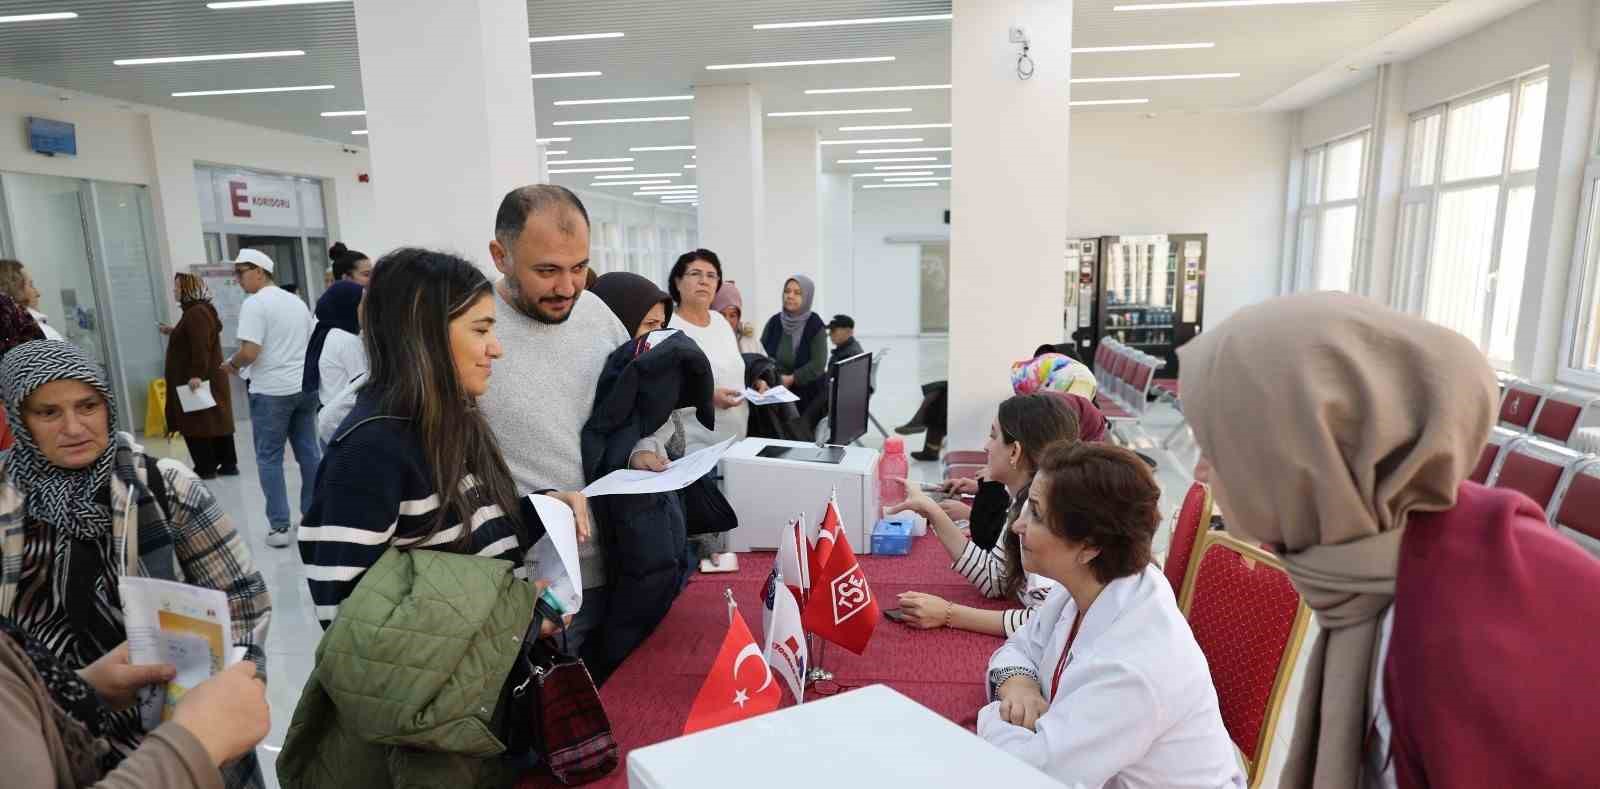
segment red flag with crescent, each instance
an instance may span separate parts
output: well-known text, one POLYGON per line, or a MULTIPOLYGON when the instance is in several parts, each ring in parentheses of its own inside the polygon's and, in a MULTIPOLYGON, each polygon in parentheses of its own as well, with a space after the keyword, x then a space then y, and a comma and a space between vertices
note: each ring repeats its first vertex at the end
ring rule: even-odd
POLYGON ((750 717, 777 709, 781 699, 781 692, 761 647, 757 644, 729 595, 730 624, 717 656, 693 703, 682 733, 688 734, 750 717))
MULTIPOLYGON (((808 555, 808 580, 814 584, 822 569, 826 564, 833 548, 843 536, 842 519, 838 510, 835 498, 830 498, 808 555)), ((797 598, 804 600, 803 596, 797 594, 797 598)))
MULTIPOLYGON (((804 629, 819 637, 844 647, 857 654, 862 654, 874 630, 880 615, 875 598, 844 531, 837 526, 838 520, 835 509, 830 502, 829 511, 833 516, 835 537, 831 540, 824 562, 811 576, 812 587, 805 603, 802 616, 804 629)), ((825 529, 829 519, 824 518, 825 529)))

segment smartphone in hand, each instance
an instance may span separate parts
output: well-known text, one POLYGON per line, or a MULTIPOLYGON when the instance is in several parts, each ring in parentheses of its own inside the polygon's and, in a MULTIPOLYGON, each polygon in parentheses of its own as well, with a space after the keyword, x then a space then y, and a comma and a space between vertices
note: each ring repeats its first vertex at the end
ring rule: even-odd
POLYGON ((907 617, 902 610, 897 607, 882 610, 885 617, 896 622, 904 623, 907 617))

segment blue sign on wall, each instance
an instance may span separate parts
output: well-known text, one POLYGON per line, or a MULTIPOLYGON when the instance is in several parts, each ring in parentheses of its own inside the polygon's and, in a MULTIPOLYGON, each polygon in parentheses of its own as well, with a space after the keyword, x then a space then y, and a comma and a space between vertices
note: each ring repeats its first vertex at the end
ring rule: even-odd
POLYGON ((75 124, 34 117, 28 117, 26 121, 30 150, 50 156, 61 154, 76 156, 77 152, 75 124))

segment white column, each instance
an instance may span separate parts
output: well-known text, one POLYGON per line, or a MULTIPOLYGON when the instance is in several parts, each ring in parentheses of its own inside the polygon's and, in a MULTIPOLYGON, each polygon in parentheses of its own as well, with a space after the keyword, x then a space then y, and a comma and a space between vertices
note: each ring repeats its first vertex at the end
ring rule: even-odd
MULTIPOLYGON (((825 173, 818 177, 822 209, 822 266, 827 284, 825 288, 819 288, 818 304, 831 315, 841 313, 859 317, 854 285, 854 230, 852 178, 846 173, 825 173)), ((860 329, 869 334, 874 332, 873 327, 864 324, 860 329)))
POLYGON ((693 129, 697 158, 696 178, 700 194, 698 239, 701 247, 716 252, 723 263, 725 279, 736 281, 744 297, 746 318, 760 328, 774 310, 781 293, 769 295, 765 291, 782 288, 761 275, 760 259, 763 251, 765 187, 761 96, 751 84, 732 85, 699 85, 694 88, 693 129))
POLYGON ((1405 68, 1404 64, 1381 64, 1378 70, 1372 130, 1368 144, 1372 148, 1367 157, 1367 171, 1364 175, 1367 211, 1362 218, 1362 229, 1358 247, 1358 269, 1361 279, 1353 290, 1381 303, 1396 306, 1394 280, 1397 236, 1402 193, 1404 189, 1404 159, 1409 127, 1409 116, 1404 103, 1405 68))
POLYGON ((794 274, 804 274, 816 284, 816 307, 831 310, 821 302, 826 274, 822 261, 822 211, 820 186, 821 164, 819 137, 814 127, 773 129, 764 136, 764 163, 766 231, 762 241, 765 252, 760 259, 758 277, 763 286, 754 302, 761 315, 777 312, 781 301, 781 284, 794 274))
POLYGON ((1063 335, 1064 261, 1067 219, 1070 48, 1073 2, 1058 0, 955 0, 951 47, 953 176, 951 198, 949 416, 950 446, 967 449, 980 447, 999 402, 1010 394, 1009 365, 1043 342, 1058 342, 1063 335), (1035 72, 1029 81, 1018 78, 1018 46, 1008 41, 1008 28, 1021 25, 1030 39, 1035 72))
POLYGON ((448 3, 397 3, 384 0, 356 0, 355 8, 379 237, 376 246, 421 245, 453 251, 493 273, 488 247, 498 204, 509 189, 540 181, 542 164, 536 138, 526 2, 519 0, 458 0, 448 3))

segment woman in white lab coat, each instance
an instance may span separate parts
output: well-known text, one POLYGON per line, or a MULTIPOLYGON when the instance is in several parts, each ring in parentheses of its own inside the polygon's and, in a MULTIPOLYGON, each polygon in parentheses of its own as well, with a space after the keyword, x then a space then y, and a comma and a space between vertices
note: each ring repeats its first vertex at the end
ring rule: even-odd
POLYGON ((1061 583, 1032 619, 997 651, 988 665, 989 704, 979 712, 978 734, 992 744, 1072 787, 1242 787, 1246 784, 1222 721, 1208 666, 1160 570, 1151 564, 1150 542, 1159 521, 1159 488, 1148 467, 1132 452, 1105 444, 1061 444, 1048 448, 1041 459, 1023 514, 1011 525, 1021 539, 1023 568, 1061 583))

